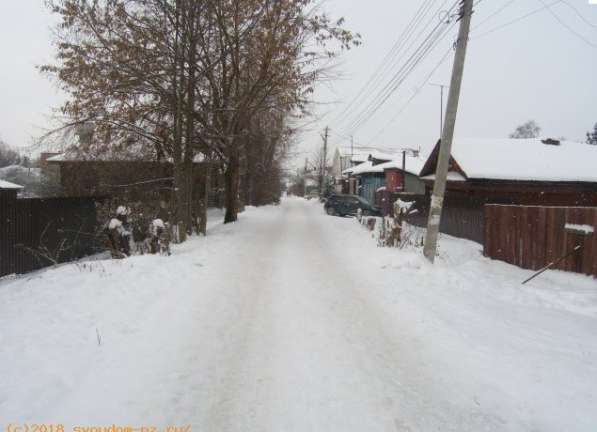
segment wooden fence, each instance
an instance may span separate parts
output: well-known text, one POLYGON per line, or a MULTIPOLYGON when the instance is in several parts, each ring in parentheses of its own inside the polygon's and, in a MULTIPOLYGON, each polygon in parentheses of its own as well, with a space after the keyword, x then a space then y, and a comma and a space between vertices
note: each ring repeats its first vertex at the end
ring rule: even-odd
POLYGON ((490 258, 504 261, 526 269, 538 270, 566 255, 571 255, 554 268, 562 270, 597 276, 597 207, 552 207, 501 205, 486 205, 485 210, 485 231, 484 254, 490 258), (578 225, 587 227, 587 233, 566 229, 566 225, 578 225), (582 246, 576 253, 574 249, 578 246, 582 246))
MULTIPOLYGON (((440 227, 440 231, 445 234, 460 238, 464 238, 482 244, 484 240, 485 225, 484 214, 484 203, 480 200, 467 197, 457 197, 447 196, 444 202, 445 203, 440 227)), ((416 212, 406 217, 406 221, 413 225, 421 227, 426 227, 428 222, 430 203, 430 199, 429 195, 397 194, 388 194, 385 214, 389 214, 390 209, 392 204, 398 199, 409 202, 414 202, 414 208, 416 212)))
POLYGON ((12 199, 4 197, 0 202, 0 276, 11 274, 21 274, 57 263, 68 262, 96 252, 100 242, 96 235, 98 228, 95 198, 60 198, 38 199, 12 199))

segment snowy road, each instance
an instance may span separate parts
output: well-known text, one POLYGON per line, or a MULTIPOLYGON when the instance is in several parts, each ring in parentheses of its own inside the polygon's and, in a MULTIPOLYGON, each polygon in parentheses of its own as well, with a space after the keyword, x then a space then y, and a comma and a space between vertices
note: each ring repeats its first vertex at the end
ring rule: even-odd
POLYGON ((208 239, 196 239, 176 249, 172 258, 144 257, 61 267, 25 278, 0 282, 0 422, 42 421, 84 426, 123 425, 192 425, 194 431, 450 431, 597 430, 597 380, 597 299, 595 280, 551 271, 540 284, 524 289, 518 284, 528 272, 480 258, 475 247, 465 244, 448 251, 434 270, 415 252, 380 249, 353 220, 326 217, 317 203, 287 199, 280 208, 250 209, 235 226, 214 226, 208 239))

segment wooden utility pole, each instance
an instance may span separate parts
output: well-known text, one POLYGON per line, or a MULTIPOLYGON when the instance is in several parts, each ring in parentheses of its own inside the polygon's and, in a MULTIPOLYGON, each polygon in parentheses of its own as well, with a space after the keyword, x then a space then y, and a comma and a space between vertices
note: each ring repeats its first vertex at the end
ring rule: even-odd
POLYGON ((329 127, 326 127, 325 130, 323 137, 322 135, 323 141, 323 151, 321 159, 320 176, 320 196, 322 196, 324 192, 324 188, 325 184, 327 167, 327 149, 329 133, 329 127))
POLYGON ((445 124, 442 132, 442 136, 435 175, 433 194, 431 200, 424 250, 425 257, 433 263, 437 252, 437 246, 445 192, 455 126, 458 108, 465 61, 473 9, 473 0, 462 0, 460 15, 460 25, 449 93, 445 124))

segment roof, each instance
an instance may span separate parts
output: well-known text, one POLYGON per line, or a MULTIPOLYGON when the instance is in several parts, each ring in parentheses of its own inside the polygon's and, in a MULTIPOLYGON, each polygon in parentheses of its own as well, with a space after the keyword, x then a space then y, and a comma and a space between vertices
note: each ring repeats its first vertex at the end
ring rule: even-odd
MULTIPOLYGON (((405 168, 405 172, 418 176, 420 173, 425 163, 426 159, 421 157, 414 157, 407 154, 406 159, 404 166, 405 168)), ((390 169, 397 169, 402 171, 403 165, 402 158, 379 165, 383 170, 390 169)))
POLYGON ((375 173, 383 173, 384 171, 380 164, 374 166, 371 161, 367 161, 356 166, 348 169, 343 172, 343 174, 352 175, 372 174, 375 173))
MULTIPOLYGON (((402 170, 403 163, 402 158, 396 159, 396 155, 394 155, 392 160, 388 162, 376 165, 369 161, 348 169, 343 172, 343 174, 352 175, 356 175, 372 173, 382 173, 387 169, 397 169, 402 170)), ((405 172, 418 176, 422 168, 425 163, 425 159, 420 157, 416 157, 407 154, 406 157, 405 172)))
MULTIPOLYGON (((112 154, 108 153, 99 155, 87 155, 75 152, 67 152, 51 157, 47 159, 47 162, 52 162, 56 163, 65 162, 156 162, 154 157, 138 155, 139 154, 112 154)), ((194 163, 202 163, 206 161, 206 157, 203 153, 199 153, 194 158, 194 163)))
MULTIPOLYGON (((458 172, 450 171, 447 176, 447 180, 450 181, 456 182, 461 181, 466 181, 466 178, 459 173, 458 172)), ((426 180, 435 181, 436 177, 434 173, 431 175, 425 176, 420 179, 422 180, 426 180)))
POLYGON ((341 157, 351 157, 351 162, 358 163, 363 163, 369 160, 369 156, 377 160, 390 161, 397 157, 397 152, 391 150, 385 149, 381 149, 370 147, 356 147, 352 148, 348 147, 339 147, 338 151, 341 157))
POLYGON ((483 179, 525 181, 564 182, 597 182, 597 146, 569 141, 556 141, 560 145, 552 145, 544 143, 545 139, 455 139, 452 150, 452 156, 465 175, 469 179, 483 179))
POLYGON ((23 186, 18 185, 7 181, 1 180, 0 181, 0 189, 9 190, 16 190, 23 189, 23 186))

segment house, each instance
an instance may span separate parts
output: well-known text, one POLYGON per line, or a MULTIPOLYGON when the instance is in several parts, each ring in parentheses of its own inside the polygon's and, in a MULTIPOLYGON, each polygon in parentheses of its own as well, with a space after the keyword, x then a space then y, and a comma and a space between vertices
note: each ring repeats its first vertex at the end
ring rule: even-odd
POLYGON ((340 147, 335 150, 330 171, 330 175, 332 179, 336 193, 355 193, 355 184, 350 184, 350 178, 346 175, 346 171, 363 163, 367 162, 371 159, 380 163, 389 161, 396 157, 395 154, 386 150, 382 150, 371 147, 340 147))
POLYGON ((360 195, 372 204, 376 204, 376 197, 377 191, 385 185, 385 175, 384 170, 380 166, 396 157, 394 154, 378 151, 369 151, 366 161, 347 169, 342 173, 345 177, 342 192, 347 193, 360 195))
MULTIPOLYGON (((169 161, 156 161, 149 157, 137 156, 121 156, 105 155, 90 157, 72 152, 66 152, 46 159, 45 164, 57 167, 59 181, 63 189, 64 195, 73 197, 84 196, 108 196, 130 200, 169 201, 171 196, 173 177, 173 164, 169 161)), ((213 168, 209 180, 209 204, 214 205, 221 201, 220 197, 223 186, 223 181, 216 167, 212 167, 213 163, 205 161, 204 157, 200 155, 194 159, 194 191, 198 194, 202 194, 205 189, 205 175, 208 165, 213 168)))
POLYGON ((397 194, 407 194, 420 195, 425 193, 425 185, 419 178, 418 174, 425 160, 420 156, 418 151, 404 151, 399 154, 377 153, 371 153, 368 161, 347 170, 343 173, 357 182, 355 190, 367 200, 384 208, 385 213, 389 213, 392 203, 398 198, 397 194))
MULTIPOLYGON (((551 206, 597 206, 597 147, 581 143, 548 139, 466 139, 456 138, 453 143, 444 206, 445 216, 442 221, 442 232, 466 238, 482 243, 484 234, 484 204, 546 205, 551 206)), ((421 170, 421 178, 426 184, 428 195, 433 185, 439 150, 438 142, 421 170)), ((425 217, 423 210, 420 214, 422 224, 425 217)))
MULTIPOLYGON (((538 138, 536 139, 455 139, 451 155, 447 187, 450 194, 478 198, 489 201, 506 204, 597 206, 597 147, 581 143, 538 138)), ((438 142, 421 171, 422 178, 430 185, 434 178, 439 148, 438 142)))
POLYGON ((419 174, 426 160, 417 152, 404 152, 402 158, 379 165, 378 168, 383 169, 385 177, 385 183, 383 188, 378 191, 377 203, 382 209, 385 215, 391 214, 393 205, 397 199, 410 200, 424 196, 426 192, 426 187, 419 174))
POLYGON ((4 202, 6 200, 12 200, 16 199, 18 192, 24 188, 22 186, 0 179, 0 201, 4 202))

